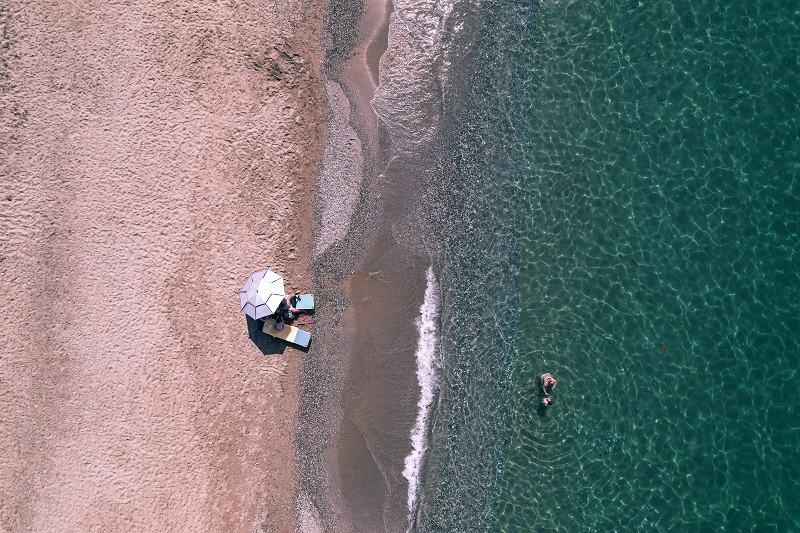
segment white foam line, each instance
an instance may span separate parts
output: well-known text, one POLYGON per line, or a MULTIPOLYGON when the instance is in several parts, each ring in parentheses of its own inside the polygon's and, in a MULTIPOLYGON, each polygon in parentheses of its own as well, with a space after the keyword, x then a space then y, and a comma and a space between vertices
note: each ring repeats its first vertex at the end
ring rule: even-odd
POLYGON ((410 434, 412 445, 412 451, 405 459, 405 467, 402 473, 409 483, 408 492, 409 527, 418 496, 420 468, 427 445, 426 432, 430 408, 439 387, 438 334, 439 293, 432 267, 428 267, 427 276, 427 285, 423 303, 420 308, 420 315, 416 321, 419 334, 416 356, 417 362, 417 376, 420 389, 417 418, 410 434))

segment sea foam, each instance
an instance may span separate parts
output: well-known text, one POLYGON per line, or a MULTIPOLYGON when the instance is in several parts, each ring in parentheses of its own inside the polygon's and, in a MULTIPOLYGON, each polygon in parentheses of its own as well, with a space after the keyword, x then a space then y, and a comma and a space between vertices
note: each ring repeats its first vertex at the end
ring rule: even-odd
POLYGON ((380 59, 379 82, 371 105, 389 132, 394 150, 402 154, 410 153, 428 145, 432 140, 440 126, 449 95, 446 93, 454 58, 464 53, 461 42, 465 27, 472 27, 465 20, 479 10, 479 0, 394 0, 389 23, 388 48, 380 59))
POLYGON ((440 361, 438 356, 439 344, 437 327, 439 314, 439 293, 433 268, 429 267, 427 274, 427 286, 417 322, 419 335, 416 353, 417 367, 417 376, 420 389, 417 418, 410 434, 412 445, 412 451, 405 459, 404 477, 408 480, 408 499, 409 521, 413 515, 419 491, 420 470, 427 444, 426 434, 430 408, 439 389, 439 373, 440 361))

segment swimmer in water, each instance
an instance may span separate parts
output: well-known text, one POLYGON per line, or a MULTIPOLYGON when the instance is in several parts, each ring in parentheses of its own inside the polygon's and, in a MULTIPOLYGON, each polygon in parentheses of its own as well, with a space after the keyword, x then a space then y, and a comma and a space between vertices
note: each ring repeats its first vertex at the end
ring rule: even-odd
POLYGON ((548 390, 548 386, 552 392, 558 382, 552 377, 550 373, 547 373, 542 375, 540 379, 542 387, 544 394, 549 394, 548 390))
POLYGON ((547 397, 544 397, 542 401, 542 405, 543 407, 547 407, 553 404, 553 400, 551 398, 547 397))

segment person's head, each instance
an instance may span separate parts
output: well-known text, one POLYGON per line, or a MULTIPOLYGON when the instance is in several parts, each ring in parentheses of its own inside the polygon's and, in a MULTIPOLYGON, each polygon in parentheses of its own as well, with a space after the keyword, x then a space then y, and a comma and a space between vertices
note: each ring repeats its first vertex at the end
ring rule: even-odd
POLYGON ((550 397, 546 397, 542 400, 542 404, 546 407, 552 405, 553 403, 552 399, 548 398, 550 397))

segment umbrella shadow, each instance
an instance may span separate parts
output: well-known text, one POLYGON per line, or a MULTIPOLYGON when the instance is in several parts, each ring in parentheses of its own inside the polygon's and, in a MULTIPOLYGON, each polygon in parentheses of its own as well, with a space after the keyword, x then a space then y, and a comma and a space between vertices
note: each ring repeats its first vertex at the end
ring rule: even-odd
POLYGON ((287 346, 286 342, 266 334, 262 330, 262 323, 254 319, 249 316, 245 315, 247 321, 248 335, 250 339, 264 355, 279 355, 283 354, 287 346))

